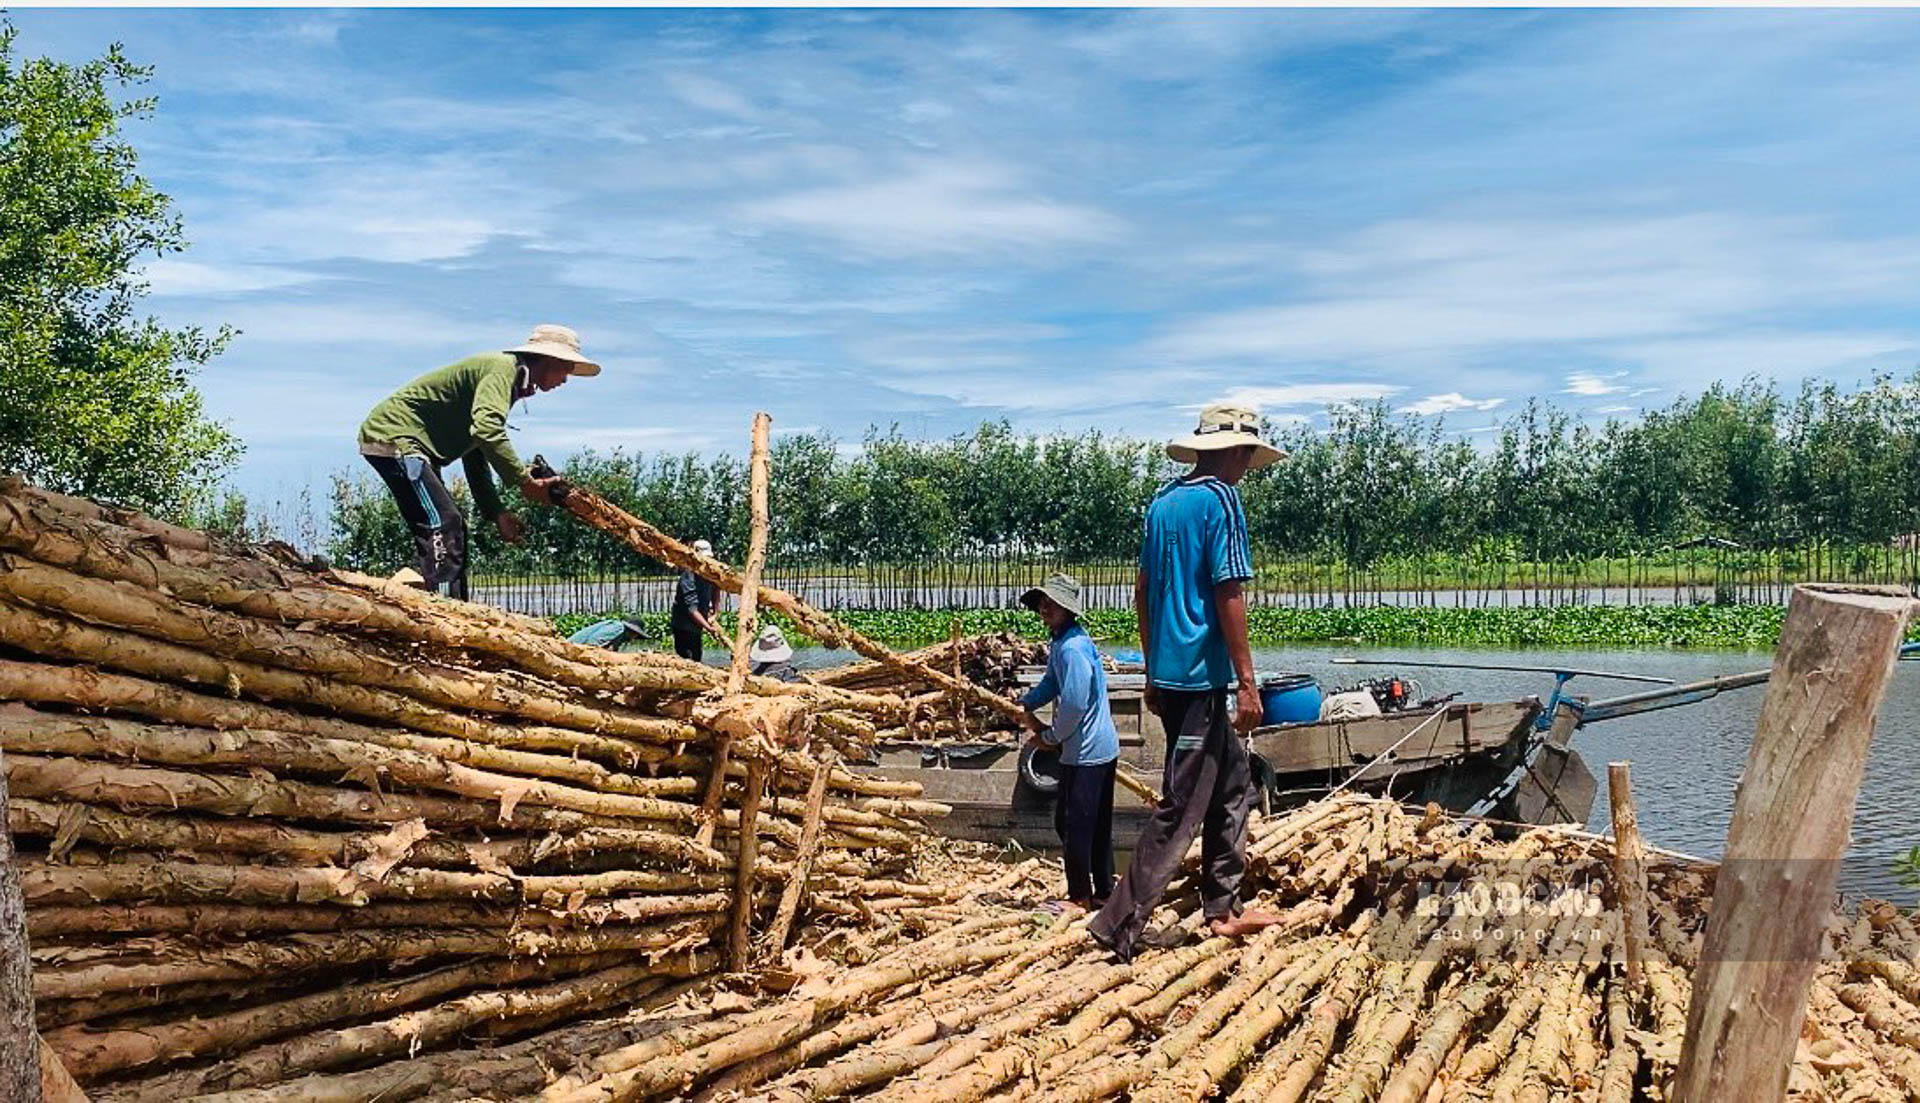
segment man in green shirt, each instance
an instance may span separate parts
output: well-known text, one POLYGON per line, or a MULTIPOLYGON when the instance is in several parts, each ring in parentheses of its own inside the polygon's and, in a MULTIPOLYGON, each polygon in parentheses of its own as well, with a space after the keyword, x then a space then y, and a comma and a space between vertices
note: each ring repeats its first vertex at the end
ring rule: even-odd
POLYGON ((549 504, 548 480, 531 478, 508 439, 506 417, 512 404, 539 391, 552 391, 572 375, 593 376, 601 367, 582 354, 577 334, 563 326, 542 324, 521 345, 501 352, 477 355, 419 377, 377 405, 359 428, 359 450, 387 484, 414 536, 423 587, 437 591, 444 584, 450 596, 466 599, 467 524, 441 480, 440 468, 458 458, 463 464, 475 506, 509 544, 521 542, 521 518, 503 508, 493 475, 534 503, 549 504))

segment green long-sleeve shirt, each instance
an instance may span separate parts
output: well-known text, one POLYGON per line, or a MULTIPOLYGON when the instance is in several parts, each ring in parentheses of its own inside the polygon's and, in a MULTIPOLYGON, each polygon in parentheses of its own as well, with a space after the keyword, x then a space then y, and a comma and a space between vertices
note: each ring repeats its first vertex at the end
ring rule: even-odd
POLYGON ((358 429, 361 445, 387 446, 402 454, 418 454, 439 466, 458 458, 463 462, 476 508, 489 522, 503 511, 489 468, 508 486, 518 486, 526 471, 507 437, 506 422, 519 370, 515 356, 507 353, 489 353, 470 357, 417 378, 377 405, 358 429))

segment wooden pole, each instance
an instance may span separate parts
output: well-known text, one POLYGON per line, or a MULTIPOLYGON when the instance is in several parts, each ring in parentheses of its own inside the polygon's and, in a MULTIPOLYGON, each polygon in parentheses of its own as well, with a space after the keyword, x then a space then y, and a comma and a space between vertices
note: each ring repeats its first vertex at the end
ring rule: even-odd
POLYGON ((729 970, 736 972, 744 971, 748 963, 751 918, 754 900, 754 868, 757 855, 757 819, 766 778, 766 764, 764 758, 749 759, 744 794, 740 811, 738 837, 739 849, 735 870, 735 880, 728 948, 729 970))
POLYGON ((1804 1016, 1878 710, 1914 605, 1902 588, 1802 585, 1793 592, 1758 726, 1736 802, 1688 1012, 1687 1027, 1671 1098, 1679 1103, 1783 1100, 1804 1016))
POLYGON ((806 808, 792 876, 784 888, 767 941, 767 950, 771 958, 777 961, 783 951, 788 932, 802 902, 819 848, 827 785, 835 759, 829 749, 816 770, 807 795, 806 808))
MULTIPOLYGON (((746 685, 750 650, 757 614, 757 598, 767 539, 768 443, 771 416, 760 411, 753 420, 751 464, 751 521, 750 543, 740 601, 736 637, 725 693, 730 696, 740 693, 746 685)), ((717 735, 712 754, 712 768, 700 809, 696 840, 701 845, 711 845, 725 784, 732 739, 728 733, 722 732, 717 735)))
MULTIPOLYGON (((790 618, 801 630, 829 647, 845 646, 898 672, 967 698, 1019 723, 1024 713, 1018 704, 968 680, 956 678, 921 661, 906 658, 786 592, 762 584, 757 587, 757 602, 790 618)), ((742 593, 746 580, 724 564, 702 555, 584 487, 563 484, 554 490, 555 501, 581 521, 624 542, 640 555, 690 570, 730 593, 742 593)))
POLYGON ((1640 985, 1643 954, 1649 938, 1647 906, 1648 892, 1644 845, 1637 827, 1637 815, 1631 792, 1630 763, 1613 762, 1608 764, 1610 805, 1614 836, 1613 871, 1625 927, 1624 945, 1626 976, 1630 989, 1637 991, 1640 985))
POLYGON ((25 909, 15 866, 11 834, 4 828, 7 798, 3 753, 0 756, 0 1099, 37 1103, 41 1098, 40 1042, 35 1023, 32 970, 26 926, 25 909))
POLYGON ((753 418, 750 469, 750 495, 751 525, 749 549, 743 573, 735 644, 726 692, 731 695, 740 693, 744 687, 749 667, 748 658, 757 627, 757 603, 768 538, 769 435, 771 418, 766 412, 757 412, 753 418))

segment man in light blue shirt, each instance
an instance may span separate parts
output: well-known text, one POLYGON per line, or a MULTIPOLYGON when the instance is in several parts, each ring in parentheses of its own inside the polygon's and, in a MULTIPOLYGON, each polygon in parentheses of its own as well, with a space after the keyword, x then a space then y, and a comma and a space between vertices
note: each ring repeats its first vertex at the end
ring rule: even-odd
POLYGON ((1023 700, 1032 742, 1059 749, 1062 774, 1055 801, 1055 825, 1063 846, 1069 905, 1086 911, 1106 903, 1114 880, 1111 818, 1119 739, 1111 717, 1106 675, 1094 643, 1077 620, 1082 611, 1080 583, 1070 575, 1056 573, 1022 595, 1020 601, 1041 616, 1051 635, 1046 673, 1023 700), (1033 711, 1050 703, 1055 704, 1051 726, 1039 720, 1033 711))
POLYGON ((1192 472, 1162 487, 1147 510, 1135 596, 1147 676, 1146 705, 1159 716, 1168 738, 1164 794, 1142 831, 1127 873, 1088 928, 1095 939, 1126 962, 1197 831, 1202 837, 1202 902, 1213 935, 1236 937, 1279 921, 1276 915, 1241 910, 1236 894, 1245 866, 1245 832, 1256 793, 1243 734, 1260 724, 1261 709, 1247 635, 1243 584, 1253 577, 1248 532, 1236 485, 1249 470, 1278 461, 1286 454, 1261 440, 1257 413, 1228 404, 1203 409, 1197 431, 1166 446, 1171 458, 1194 465, 1192 472), (1237 710, 1230 716, 1227 697, 1237 677, 1237 710))

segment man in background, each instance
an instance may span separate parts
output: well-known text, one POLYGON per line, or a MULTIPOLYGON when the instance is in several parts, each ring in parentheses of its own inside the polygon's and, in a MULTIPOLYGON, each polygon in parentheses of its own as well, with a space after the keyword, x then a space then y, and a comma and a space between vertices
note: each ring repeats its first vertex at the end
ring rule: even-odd
MULTIPOLYGON (((675 653, 683 658, 701 662, 704 651, 704 637, 709 635, 724 647, 727 640, 714 617, 717 601, 717 586, 683 567, 679 575, 670 614, 670 625, 675 653)), ((706 539, 696 539, 692 546, 700 556, 712 557, 713 546, 706 539)))
POLYGON ((1261 708, 1248 638, 1243 584, 1253 577, 1249 539, 1237 485, 1248 471, 1278 461, 1286 454, 1261 440, 1257 413, 1229 404, 1204 408, 1196 432, 1168 443, 1167 455, 1194 468, 1158 491, 1147 512, 1135 596, 1146 671, 1146 705, 1160 716, 1168 741, 1164 794, 1143 829, 1127 873, 1089 926, 1091 935, 1123 961, 1130 961, 1140 936, 1197 831, 1202 833, 1202 902, 1209 928, 1216 936, 1239 937, 1279 921, 1272 913, 1242 911, 1236 895, 1245 866, 1245 831, 1256 794, 1244 734, 1260 724, 1261 708), (1229 690, 1237 678, 1237 712, 1229 713, 1229 690))
POLYGON ((502 506, 493 475, 531 502, 549 504, 548 486, 555 480, 531 478, 506 436, 509 407, 535 393, 555 389, 572 376, 596 376, 602 368, 583 354, 576 333, 564 326, 542 324, 519 347, 474 356, 416 378, 373 408, 358 430, 359 450, 388 486, 415 540, 419 587, 467 598, 468 525, 441 478, 441 468, 457 459, 462 462, 475 507, 508 543, 519 543, 524 532, 520 518, 502 506))
POLYGON ((803 679, 793 663, 794 650, 777 625, 767 625, 759 634, 749 652, 749 673, 756 676, 773 678, 784 682, 797 682, 803 679))

